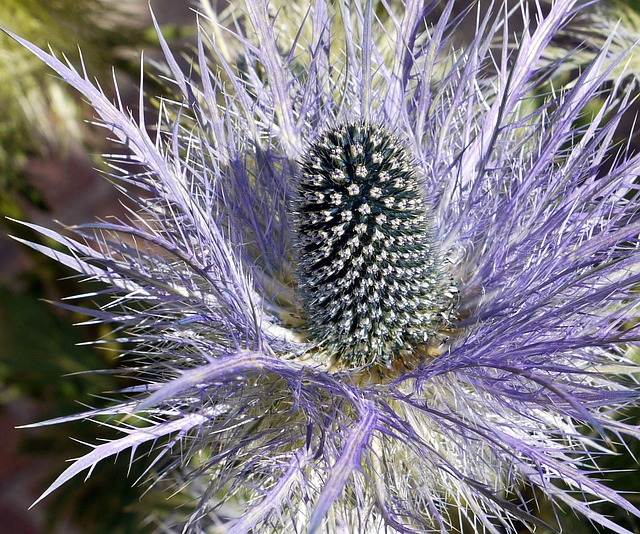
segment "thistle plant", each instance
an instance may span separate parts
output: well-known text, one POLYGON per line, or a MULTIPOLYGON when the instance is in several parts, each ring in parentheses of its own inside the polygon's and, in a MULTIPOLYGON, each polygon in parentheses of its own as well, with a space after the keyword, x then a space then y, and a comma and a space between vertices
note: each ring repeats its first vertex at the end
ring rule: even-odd
POLYGON ((185 75, 161 36, 171 88, 160 102, 157 125, 148 125, 143 98, 137 115, 107 98, 86 73, 15 37, 85 97, 110 135, 122 144, 127 153, 107 156, 114 180, 130 204, 129 219, 97 222, 59 232, 25 223, 60 245, 28 244, 79 272, 80 277, 105 283, 103 307, 86 311, 95 322, 111 324, 134 384, 114 394, 108 404, 42 425, 86 418, 113 427, 123 434, 96 444, 68 467, 42 496, 104 459, 148 445, 148 483, 188 496, 180 509, 157 519, 166 530, 248 532, 506 532, 546 526, 537 513, 540 498, 547 497, 556 511, 570 509, 617 533, 629 531, 597 510, 598 501, 610 502, 636 517, 640 512, 623 494, 609 487, 596 461, 640 438, 640 428, 625 418, 625 408, 638 403, 637 368, 628 357, 638 337, 639 232, 638 182, 640 159, 614 138, 617 123, 632 99, 617 87, 603 94, 603 83, 625 58, 613 61, 606 45, 572 85, 551 91, 545 83, 564 63, 544 61, 546 50, 579 9, 573 0, 556 0, 546 14, 522 12, 530 22, 513 47, 491 45, 509 38, 509 12, 495 12, 479 20, 475 38, 461 50, 452 45, 456 24, 450 1, 435 24, 427 24, 430 6, 409 0, 395 11, 387 3, 311 3, 293 33, 282 31, 278 12, 261 0, 247 0, 230 20, 203 20, 193 65, 185 75))

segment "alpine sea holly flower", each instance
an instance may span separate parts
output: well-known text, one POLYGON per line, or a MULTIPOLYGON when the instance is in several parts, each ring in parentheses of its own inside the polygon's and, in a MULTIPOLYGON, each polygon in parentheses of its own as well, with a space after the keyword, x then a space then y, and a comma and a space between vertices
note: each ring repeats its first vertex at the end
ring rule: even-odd
POLYGON ((77 474, 122 451, 153 443, 156 454, 147 472, 160 482, 174 474, 181 490, 194 498, 181 526, 188 531, 325 532, 515 531, 519 524, 540 524, 531 490, 616 532, 627 531, 593 507, 605 500, 638 517, 640 510, 603 482, 595 458, 640 437, 640 428, 621 419, 621 409, 639 400, 634 367, 624 354, 637 338, 640 226, 637 179, 640 159, 614 143, 616 123, 629 102, 617 84, 604 94, 601 85, 615 66, 605 48, 568 88, 551 92, 545 82, 563 62, 544 62, 546 48, 576 12, 575 1, 557 0, 545 15, 533 12, 515 48, 492 46, 510 35, 506 12, 481 19, 472 43, 456 51, 452 40, 456 25, 450 1, 435 25, 428 25, 429 6, 409 0, 394 13, 388 3, 312 3, 293 38, 278 25, 281 14, 260 0, 248 0, 230 23, 200 32, 193 79, 184 75, 161 37, 173 86, 181 96, 161 100, 157 128, 147 130, 143 107, 136 118, 89 81, 88 75, 21 41, 89 100, 103 124, 128 150, 128 155, 107 156, 123 191, 135 205, 127 221, 104 222, 72 229, 78 239, 42 227, 38 230, 67 249, 30 244, 88 277, 106 283, 111 303, 89 313, 99 322, 112 323, 134 364, 130 373, 140 384, 121 392, 121 401, 64 419, 109 419, 125 436, 95 446, 60 475, 43 497, 77 474))

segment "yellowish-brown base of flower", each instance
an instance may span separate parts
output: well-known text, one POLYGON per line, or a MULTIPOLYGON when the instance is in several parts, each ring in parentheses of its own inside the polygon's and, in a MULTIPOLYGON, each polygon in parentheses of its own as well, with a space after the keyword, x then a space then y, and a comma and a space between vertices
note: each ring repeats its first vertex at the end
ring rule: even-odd
POLYGON ((448 341, 451 336, 451 332, 442 332, 432 342, 415 346, 412 350, 403 351, 386 363, 376 363, 358 368, 349 367, 343 359, 336 355, 331 356, 333 361, 328 371, 332 373, 348 373, 353 383, 359 386, 364 386, 389 383, 414 370, 420 366, 433 360, 445 353, 449 345, 448 341))

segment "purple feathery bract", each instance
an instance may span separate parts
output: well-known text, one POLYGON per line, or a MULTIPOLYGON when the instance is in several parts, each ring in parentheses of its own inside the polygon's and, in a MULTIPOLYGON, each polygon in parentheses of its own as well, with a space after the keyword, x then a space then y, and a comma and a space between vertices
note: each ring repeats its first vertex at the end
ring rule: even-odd
POLYGON ((41 498, 105 458, 152 443, 155 453, 148 470, 153 482, 176 477, 191 505, 159 520, 167 530, 247 532, 509 532, 538 525, 536 494, 618 533, 628 531, 592 507, 605 500, 638 517, 640 511, 607 484, 594 459, 640 438, 640 428, 624 419, 624 408, 638 403, 637 368, 626 356, 638 337, 640 258, 639 158, 615 141, 616 126, 630 102, 619 80, 603 92, 612 69, 622 63, 605 47, 575 79, 558 90, 548 82, 569 58, 550 61, 546 51, 578 10, 575 0, 556 0, 546 13, 522 13, 530 19, 514 45, 508 45, 509 19, 506 11, 479 17, 475 36, 463 48, 454 40, 457 22, 450 1, 433 24, 430 4, 409 0, 395 8, 383 2, 314 3, 278 12, 261 0, 246 0, 230 24, 203 20, 193 67, 185 75, 160 36, 175 94, 161 101, 157 126, 108 99, 85 73, 15 37, 85 97, 106 129, 127 148, 128 155, 108 158, 114 177, 135 205, 127 220, 91 224, 60 233, 26 223, 64 248, 29 245, 105 286, 111 303, 87 314, 113 326, 134 364, 129 373, 140 385, 121 392, 121 401, 48 423, 111 416, 123 433, 72 462, 41 498))

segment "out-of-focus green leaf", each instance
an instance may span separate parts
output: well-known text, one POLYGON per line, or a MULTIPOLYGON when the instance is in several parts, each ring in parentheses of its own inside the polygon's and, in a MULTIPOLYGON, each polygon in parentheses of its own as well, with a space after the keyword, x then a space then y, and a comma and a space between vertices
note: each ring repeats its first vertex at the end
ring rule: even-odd
POLYGON ((88 393, 112 388, 114 383, 111 378, 103 375, 77 374, 90 369, 99 369, 105 366, 94 349, 76 344, 85 341, 81 330, 70 325, 68 316, 61 317, 51 312, 51 305, 37 300, 32 295, 15 293, 6 288, 0 288, 0 381, 5 385, 19 386, 23 393, 33 398, 61 404, 85 397, 88 393), (70 375, 62 381, 61 375, 70 375))

